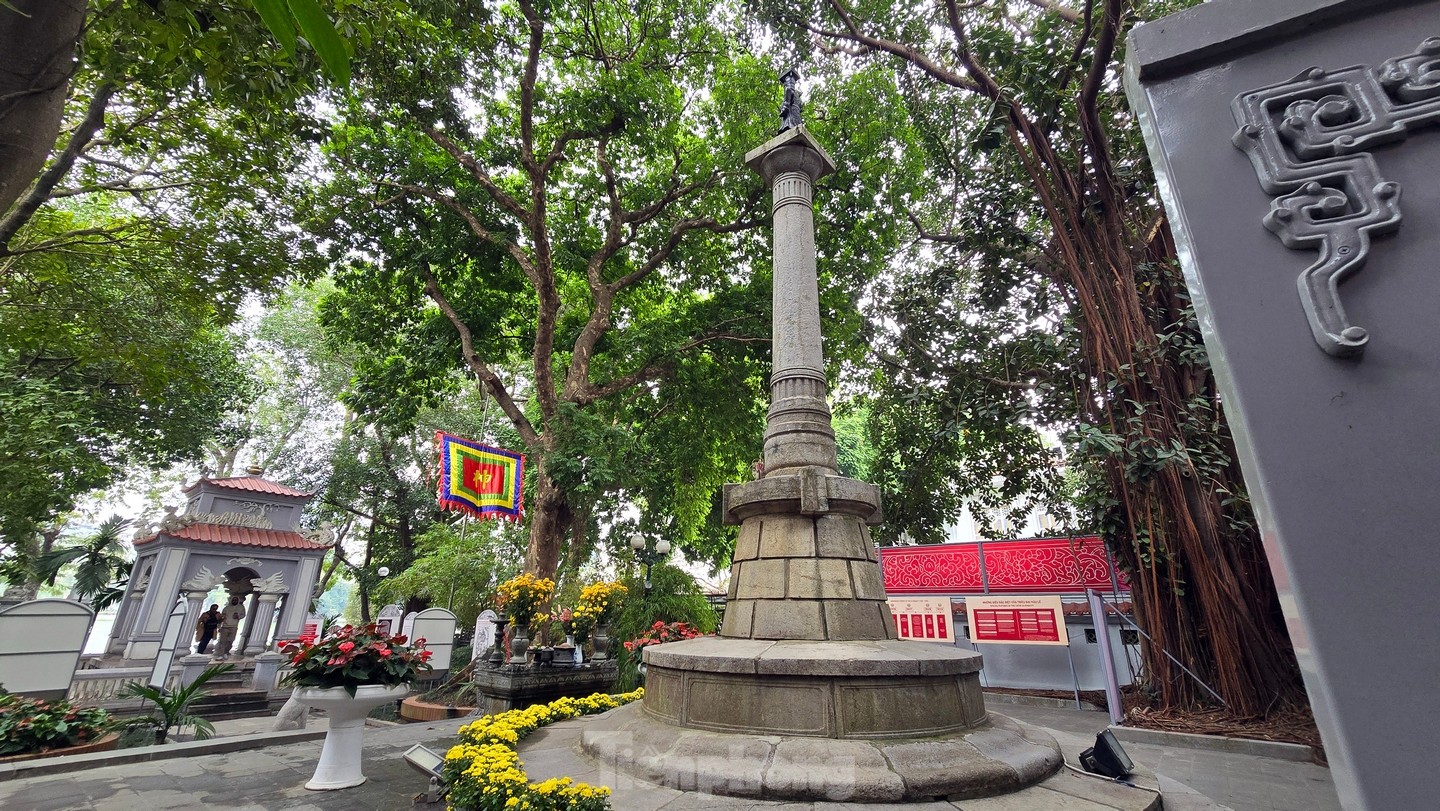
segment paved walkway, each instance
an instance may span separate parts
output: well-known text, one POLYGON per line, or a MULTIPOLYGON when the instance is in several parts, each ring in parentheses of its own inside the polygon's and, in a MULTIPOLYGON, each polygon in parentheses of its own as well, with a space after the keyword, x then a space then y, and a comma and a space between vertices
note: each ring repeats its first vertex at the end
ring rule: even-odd
MULTIPOLYGON (((1187 785, 1207 797, 1237 811, 1342 811, 1328 768, 1311 763, 1297 763, 1265 757, 1124 742, 1123 747, 1133 760, 1160 775, 1187 785)), ((1012 705, 993 705, 992 710, 1047 729, 1056 736, 1065 752, 1078 741, 1091 746, 1095 735, 1106 727, 1109 717, 1103 712, 1052 709, 1012 705)))
MULTIPOLYGON (((335 792, 310 792, 302 788, 317 761, 321 744, 316 740, 217 754, 203 754, 209 742, 180 743, 173 748, 185 757, 87 768, 80 771, 0 781, 0 808, 35 811, 154 811, 217 808, 251 811, 279 809, 400 811, 412 807, 414 796, 425 789, 425 778, 408 768, 399 755, 417 741, 441 752, 448 747, 464 718, 438 722, 366 729, 365 770, 369 780, 363 787, 335 792)), ((1236 811, 1340 811, 1327 768, 1260 757, 1139 744, 1124 745, 1134 761, 1158 773, 1172 809, 1216 807, 1185 791, 1185 785, 1236 811)), ((828 803, 772 803, 650 791, 643 785, 616 786, 616 811, 682 811, 689 809, 817 811, 880 811, 881 807, 828 803)), ((1005 705, 994 710, 1051 730, 1070 759, 1107 721, 1102 713, 1005 705)), ((229 739, 261 734, 268 728, 269 718, 217 723, 218 730, 229 739)), ((886 807, 914 810, 957 806, 928 804, 886 807)), ((541 746, 546 736, 542 731, 521 750, 541 746)), ((545 778, 538 753, 531 777, 545 778)), ((311 729, 324 729, 324 720, 311 721, 311 729)))

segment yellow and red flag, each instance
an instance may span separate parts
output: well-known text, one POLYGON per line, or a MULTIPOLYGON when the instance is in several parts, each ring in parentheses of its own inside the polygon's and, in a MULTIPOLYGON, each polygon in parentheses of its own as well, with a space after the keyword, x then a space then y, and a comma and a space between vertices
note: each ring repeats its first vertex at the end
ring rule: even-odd
POLYGON ((467 512, 479 518, 501 518, 517 521, 522 515, 522 491, 524 455, 484 445, 442 432, 437 432, 436 439, 440 465, 438 500, 442 509, 467 512))

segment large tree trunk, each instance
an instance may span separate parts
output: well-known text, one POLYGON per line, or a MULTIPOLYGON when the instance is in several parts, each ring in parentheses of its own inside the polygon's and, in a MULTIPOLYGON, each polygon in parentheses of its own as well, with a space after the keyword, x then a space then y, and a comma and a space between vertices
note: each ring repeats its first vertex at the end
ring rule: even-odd
POLYGON ((11 0, 0 6, 0 82, 0 215, 8 209, 38 176, 57 139, 63 117, 69 79, 73 71, 77 43, 82 30, 87 4, 85 0, 11 0))
MULTIPOLYGON (((1213 703, 1213 695, 1163 655, 1168 651, 1201 677, 1236 716, 1257 716, 1303 702, 1298 671, 1255 527, 1239 498, 1245 487, 1233 462, 1236 454, 1208 365, 1180 363, 1168 354, 1162 335, 1175 335, 1175 324, 1192 323, 1172 237, 1162 224, 1138 251, 1123 236, 1136 230, 1118 189, 1103 176, 1089 179, 1116 213, 1102 217, 1100 227, 1085 228, 1082 201, 1057 195, 1063 203, 1051 210, 1079 310, 1088 373, 1077 388, 1080 418, 1117 436, 1126 450, 1103 459, 1108 480, 1118 498, 1108 539, 1131 576, 1137 618, 1153 639, 1146 647, 1147 685, 1163 707, 1190 707, 1213 703), (1150 450, 1172 454, 1167 462, 1152 461, 1144 455, 1150 450), (1217 454, 1230 462, 1216 464, 1217 454), (1091 382, 1107 387, 1093 391, 1091 382)), ((1071 188, 1084 188, 1076 177, 1071 188)))
POLYGON ((542 578, 553 578, 558 570, 560 555, 567 533, 572 529, 574 516, 566 494, 546 472, 543 459, 535 467, 534 475, 535 485, 533 501, 529 506, 530 536, 525 559, 525 570, 542 578))
MULTIPOLYGON (((1085 460, 1101 469, 1114 496, 1104 534, 1131 576, 1136 614, 1154 639, 1145 646, 1147 681, 1165 707, 1182 707, 1214 702, 1209 692, 1163 654, 1170 653, 1213 688, 1233 714, 1246 716, 1304 701, 1297 667, 1234 460, 1236 455, 1179 273, 1174 242, 1154 211, 1151 191, 1122 184, 1111 149, 1111 129, 1131 125, 1102 102, 1120 68, 1113 61, 1131 10, 1126 0, 1089 4, 1066 74, 1084 78, 1073 98, 1073 114, 1058 106, 1038 118, 982 61, 994 54, 972 48, 965 11, 976 6, 947 0, 942 24, 951 28, 953 52, 938 60, 906 43, 884 40, 860 29, 842 0, 829 0, 841 28, 822 34, 897 56, 945 85, 985 98, 1005 121, 1009 152, 1034 191, 1052 232, 1041 269, 1064 291, 1082 338, 1074 376, 1077 422, 1100 430, 1112 448, 1087 449, 1085 460)), ((976 159, 967 151, 957 156, 962 162, 976 159)))

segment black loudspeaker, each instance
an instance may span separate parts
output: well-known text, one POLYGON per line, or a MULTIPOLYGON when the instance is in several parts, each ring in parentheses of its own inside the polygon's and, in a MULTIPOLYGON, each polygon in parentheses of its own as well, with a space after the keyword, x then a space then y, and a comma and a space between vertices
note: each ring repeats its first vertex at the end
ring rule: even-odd
POLYGON ((1115 738, 1112 732, 1108 729, 1097 735, 1094 747, 1085 749, 1080 756, 1081 764, 1086 771, 1117 779, 1130 774, 1134 767, 1133 763, 1115 738))

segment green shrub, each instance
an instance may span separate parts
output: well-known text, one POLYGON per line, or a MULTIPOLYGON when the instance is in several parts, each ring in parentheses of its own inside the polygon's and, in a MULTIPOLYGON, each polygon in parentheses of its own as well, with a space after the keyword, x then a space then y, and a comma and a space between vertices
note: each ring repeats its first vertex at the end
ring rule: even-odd
POLYGON ((625 691, 634 689, 640 682, 638 666, 641 660, 641 650, 627 651, 623 643, 640 637, 651 630, 656 622, 668 623, 683 622, 703 633, 713 633, 717 628, 719 617, 692 576, 679 568, 659 562, 651 570, 651 589, 647 595, 644 586, 643 573, 622 579, 628 591, 618 618, 611 630, 612 646, 620 670, 616 690, 625 691))

